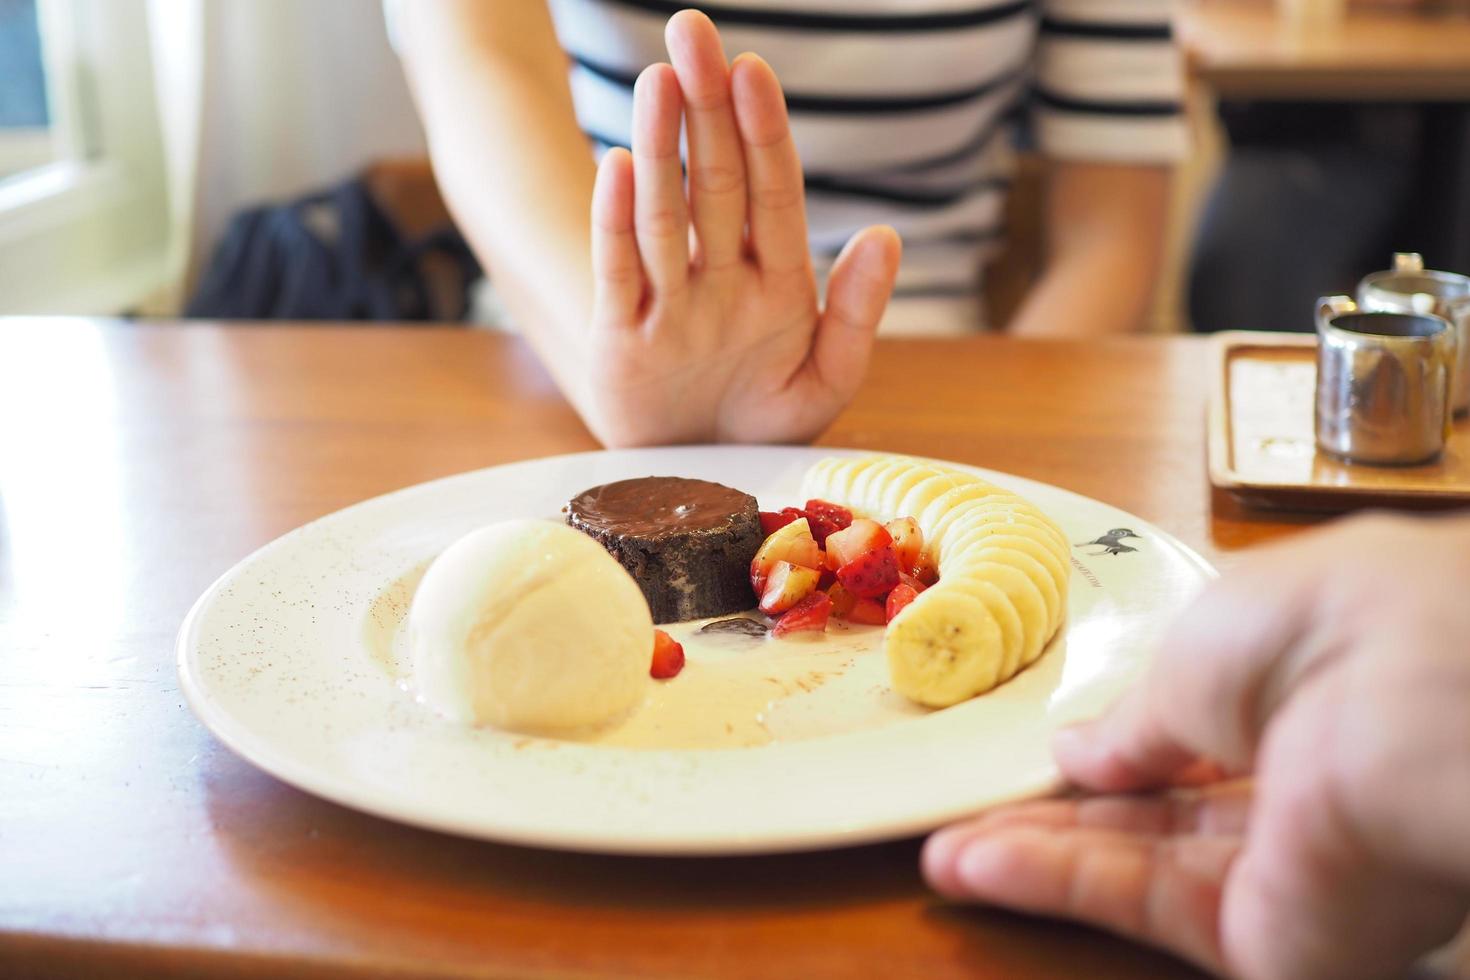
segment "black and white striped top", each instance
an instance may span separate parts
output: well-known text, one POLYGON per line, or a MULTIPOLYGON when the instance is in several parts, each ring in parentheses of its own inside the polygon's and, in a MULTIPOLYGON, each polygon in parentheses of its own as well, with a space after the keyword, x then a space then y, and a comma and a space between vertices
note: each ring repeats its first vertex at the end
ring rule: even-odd
MULTIPOLYGON (((870 223, 891 223, 904 238, 905 252, 896 298, 884 329, 963 330, 979 326, 979 267, 1003 236, 1002 215, 1019 130, 1045 155, 1056 159, 1168 164, 1187 152, 1187 135, 1181 111, 1182 68, 1170 29, 1172 0, 720 0, 700 6, 719 27, 728 56, 751 50, 768 60, 785 87, 794 135, 806 173, 811 244, 820 274, 853 232, 870 223)), ((667 59, 662 35, 666 19, 690 0, 549 0, 560 39, 569 56, 572 89, 580 125, 601 148, 629 143, 633 79, 646 64, 667 59)))

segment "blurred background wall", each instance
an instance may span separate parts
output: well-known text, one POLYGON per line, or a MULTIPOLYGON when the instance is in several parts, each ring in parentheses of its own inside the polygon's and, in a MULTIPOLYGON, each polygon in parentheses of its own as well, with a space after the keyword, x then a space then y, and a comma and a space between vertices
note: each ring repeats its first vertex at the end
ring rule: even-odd
POLYGON ((371 0, 154 0, 152 14, 161 117, 171 160, 171 196, 184 253, 175 257, 191 280, 234 212, 250 204, 293 197, 344 179, 375 159, 426 154, 423 136, 398 61, 388 41, 380 4, 371 0))

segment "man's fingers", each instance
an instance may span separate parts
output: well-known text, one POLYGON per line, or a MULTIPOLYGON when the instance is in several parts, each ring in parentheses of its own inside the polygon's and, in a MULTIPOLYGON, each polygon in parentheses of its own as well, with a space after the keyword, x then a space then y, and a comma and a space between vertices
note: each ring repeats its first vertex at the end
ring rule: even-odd
POLYGON ((948 850, 929 845, 924 854, 924 872, 933 887, 949 898, 984 902, 1034 914, 1063 917, 1088 923, 1174 951, 1210 970, 1220 972, 1223 965, 1217 937, 1223 884, 1241 845, 1236 837, 1161 837, 1082 828, 1056 830, 1037 826, 1010 826, 965 840, 961 846, 948 850))
POLYGON ((749 192, 748 222, 751 246, 762 269, 772 273, 806 272, 811 264, 807 235, 802 167, 794 144, 781 86, 770 66, 754 54, 741 54, 731 66, 731 89, 736 118, 744 146, 749 192))
POLYGON ((1059 732, 1052 747, 1064 775, 1076 784, 1101 792, 1123 792, 1169 785, 1200 759, 1214 760, 1228 773, 1250 772, 1264 727, 1275 704, 1287 695, 1306 664, 1331 653, 1335 624, 1317 622, 1318 586, 1338 562, 1320 548, 1299 545, 1293 552, 1269 551, 1242 565, 1233 576, 1212 584, 1165 633, 1157 659, 1143 682, 1100 719, 1059 732))
POLYGON ((1239 835, 1245 831, 1253 791, 1249 780, 1237 780, 1199 788, 1148 795, 1111 795, 1064 799, 1048 799, 999 807, 934 834, 944 847, 955 847, 957 842, 1004 827, 1027 825, 1059 829, 1082 828, 1154 835, 1195 834, 1212 836, 1239 835))
POLYGON ((679 85, 672 69, 666 64, 654 64, 642 71, 635 85, 632 132, 635 180, 637 240, 647 274, 655 290, 664 294, 676 293, 686 286, 689 268, 688 217, 679 147, 682 102, 679 85))
POLYGON ((666 42, 683 94, 687 130, 689 202, 700 251, 699 261, 707 267, 718 268, 737 262, 743 257, 746 214, 746 177, 743 151, 730 97, 730 73, 715 26, 703 13, 686 9, 672 16, 666 28, 666 42))
POLYGON ((633 162, 627 151, 613 148, 605 154, 598 168, 592 203, 592 252, 595 300, 600 317, 605 322, 632 323, 641 303, 645 282, 634 229, 634 185, 633 162))
POLYGON ((813 345, 812 364, 819 379, 830 390, 850 394, 861 380, 869 358, 876 329, 891 295, 901 256, 901 243, 897 233, 888 226, 873 226, 861 231, 850 240, 834 264, 829 278, 825 308, 819 320, 813 345))

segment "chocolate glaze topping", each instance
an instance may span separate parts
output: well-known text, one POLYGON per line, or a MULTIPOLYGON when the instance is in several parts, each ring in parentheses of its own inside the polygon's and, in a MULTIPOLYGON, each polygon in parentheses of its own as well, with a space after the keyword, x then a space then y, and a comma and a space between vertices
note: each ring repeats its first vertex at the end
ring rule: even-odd
POLYGON ((712 482, 678 477, 647 477, 610 483, 589 489, 570 500, 570 511, 579 524, 613 534, 650 538, 658 538, 698 531, 712 530, 729 524, 733 516, 743 512, 751 499, 746 493, 712 482))

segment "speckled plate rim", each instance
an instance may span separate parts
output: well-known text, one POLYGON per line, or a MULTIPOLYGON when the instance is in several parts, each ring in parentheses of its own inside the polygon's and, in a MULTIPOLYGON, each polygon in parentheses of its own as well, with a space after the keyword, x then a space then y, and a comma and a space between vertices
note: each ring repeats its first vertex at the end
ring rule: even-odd
MULTIPOLYGON (((227 747, 256 767, 300 789, 354 809, 404 823, 463 836, 528 846, 601 853, 708 856, 783 852, 858 845, 914 835, 988 807, 1055 791, 1062 782, 1037 731, 1006 755, 1016 760, 1006 779, 973 779, 947 798, 904 798, 901 792, 880 794, 892 803, 880 814, 843 813, 838 793, 830 812, 791 819, 725 823, 712 827, 607 820, 594 805, 570 825, 543 826, 532 808, 521 820, 438 807, 363 780, 360 773, 331 769, 263 730, 258 722, 240 717, 231 693, 200 661, 206 621, 226 590, 268 559, 300 544, 325 525, 352 520, 379 508, 432 497, 493 473, 507 478, 546 467, 626 461, 634 472, 656 459, 662 472, 685 473, 692 458, 718 458, 728 481, 739 485, 740 461, 783 459, 788 466, 808 464, 824 456, 872 452, 822 447, 691 446, 660 449, 584 453, 522 461, 442 478, 371 498, 305 524, 256 550, 223 574, 196 600, 179 629, 176 650, 180 686, 192 711, 227 747)), ((606 758, 631 755, 663 769, 729 768, 720 764, 734 758, 758 759, 769 768, 831 761, 833 744, 850 757, 871 753, 885 775, 900 783, 884 742, 893 741, 890 729, 743 750, 661 751, 578 747, 568 750, 606 754, 606 758)), ((945 464, 965 468, 1031 497, 1059 518, 1076 506, 1107 513, 1114 527, 1126 521, 1198 586, 1217 574, 1203 558, 1163 530, 1102 502, 1050 485, 957 462, 945 464)), ((1117 683, 1104 696, 1088 699, 1086 709, 1043 726, 1047 737, 1058 723, 1096 714, 1122 690, 1117 683)), ((1133 682, 1152 655, 1141 643, 1130 654, 1125 681, 1133 682)), ((1182 603, 1153 617, 1160 628, 1182 603)), ((935 728, 934 736, 956 735, 956 724, 935 728)), ((960 717, 955 708, 923 719, 924 724, 943 716, 960 717)), ((726 796, 714 801, 714 814, 734 802, 726 796)), ((563 499, 582 488, 580 484, 563 488, 563 499)), ((788 780, 786 788, 794 793, 802 789, 788 780)), ((688 803, 676 796, 664 803, 688 803)))

